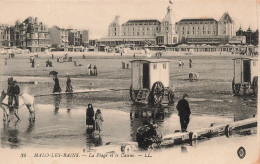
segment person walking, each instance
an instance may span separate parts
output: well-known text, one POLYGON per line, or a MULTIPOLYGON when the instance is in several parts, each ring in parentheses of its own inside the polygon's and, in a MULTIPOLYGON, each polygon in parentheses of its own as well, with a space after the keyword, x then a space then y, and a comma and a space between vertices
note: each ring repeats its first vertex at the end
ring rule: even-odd
POLYGON ((93 67, 93 75, 96 76, 97 76, 97 68, 95 64, 93 67))
POLYGON ((180 60, 179 60, 179 67, 180 69, 182 65, 182 61, 180 60))
POLYGON ((88 67, 88 75, 90 75, 91 77, 92 73, 91 68, 91 64, 89 64, 88 67))
POLYGON ((188 96, 186 93, 184 93, 182 99, 178 101, 178 103, 176 107, 178 111, 178 114, 180 118, 181 130, 182 132, 186 132, 190 119, 190 115, 191 113, 188 101, 186 100, 188 96))
POLYGON ((73 92, 73 88, 71 84, 71 81, 70 76, 67 72, 67 77, 66 88, 65 92, 73 92))
POLYGON ((189 59, 189 68, 192 68, 192 59, 189 59))
POLYGON ((60 87, 59 80, 57 76, 57 74, 55 74, 53 79, 55 83, 54 85, 53 92, 54 93, 59 92, 60 93, 62 91, 60 87))
POLYGON ((104 122, 104 120, 100 109, 97 109, 96 113, 95 114, 95 125, 96 129, 99 133, 99 135, 102 130, 102 122, 104 122))
POLYGON ((32 60, 31 64, 32 63, 31 67, 34 68, 35 62, 35 60, 33 58, 32 60))

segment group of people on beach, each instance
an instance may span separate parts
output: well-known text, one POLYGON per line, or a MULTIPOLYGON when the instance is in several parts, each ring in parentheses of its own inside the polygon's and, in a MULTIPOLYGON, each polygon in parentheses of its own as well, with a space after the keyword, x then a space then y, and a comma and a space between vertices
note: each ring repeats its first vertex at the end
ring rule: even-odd
MULTIPOLYGON (((54 74, 53 76, 54 84, 53 93, 60 93, 62 90, 60 86, 59 81, 57 74, 54 74)), ((67 72, 66 76, 67 74, 66 88, 65 92, 73 92, 73 88, 71 82, 70 76, 67 72)))
POLYGON ((122 62, 122 69, 129 69, 129 63, 122 62))
MULTIPOLYGON (((181 60, 179 60, 178 64, 179 62, 178 66, 179 64, 179 68, 183 68, 184 66, 184 62, 181 60)), ((189 59, 189 68, 192 68, 192 59, 189 59)))
POLYGON ((92 66, 90 63, 88 66, 88 75, 93 76, 97 76, 98 75, 97 71, 97 67, 98 66, 94 65, 92 70, 92 66))
POLYGON ((96 113, 95 114, 93 106, 90 102, 86 110, 86 124, 87 126, 91 125, 93 129, 94 130, 98 131, 99 135, 102 130, 102 122, 104 122, 103 116, 100 109, 97 109, 96 113))

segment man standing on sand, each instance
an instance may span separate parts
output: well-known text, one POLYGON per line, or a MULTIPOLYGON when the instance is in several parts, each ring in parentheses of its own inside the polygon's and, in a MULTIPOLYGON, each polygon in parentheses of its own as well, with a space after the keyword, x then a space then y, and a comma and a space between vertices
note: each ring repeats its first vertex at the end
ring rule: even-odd
POLYGON ((181 130, 182 132, 186 132, 186 130, 190 120, 190 115, 191 113, 188 101, 186 99, 188 96, 185 92, 182 99, 178 101, 178 103, 176 107, 178 111, 178 114, 180 118, 181 130))

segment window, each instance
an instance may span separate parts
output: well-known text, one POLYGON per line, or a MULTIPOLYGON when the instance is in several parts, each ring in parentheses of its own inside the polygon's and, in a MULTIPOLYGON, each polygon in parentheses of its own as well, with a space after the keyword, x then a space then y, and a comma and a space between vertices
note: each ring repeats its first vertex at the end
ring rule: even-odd
POLYGON ((157 69, 157 65, 156 62, 153 66, 154 69, 157 69))
POLYGON ((163 63, 163 69, 166 69, 166 63, 163 63))

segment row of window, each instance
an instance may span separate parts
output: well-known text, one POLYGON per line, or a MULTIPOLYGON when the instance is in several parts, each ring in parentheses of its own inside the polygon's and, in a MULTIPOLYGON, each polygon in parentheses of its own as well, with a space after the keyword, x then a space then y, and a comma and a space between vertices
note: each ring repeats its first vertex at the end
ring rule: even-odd
POLYGON ((152 23, 131 23, 123 24, 124 26, 137 25, 159 25, 161 23, 150 22, 152 23))
MULTIPOLYGON (((201 31, 197 31, 197 33, 198 35, 203 34, 205 35, 206 34, 216 34, 216 31, 214 31, 211 33, 211 31, 207 31, 206 33, 206 31, 202 31, 202 34, 201 32, 201 31)), ((195 31, 192 31, 190 34, 190 31, 187 31, 186 34, 188 35, 192 34, 195 35, 195 31)), ((185 34, 184 30, 183 32, 182 30, 182 34, 185 34)), ((178 33, 177 31, 176 34, 178 33)))
MULTIPOLYGON (((153 65, 153 69, 157 69, 157 63, 154 63, 153 65)), ((167 67, 166 63, 163 63, 163 69, 166 69, 166 65, 167 67)))
POLYGON ((196 24, 214 24, 218 23, 214 21, 208 22, 200 21, 202 22, 178 22, 175 24, 183 25, 196 24))

